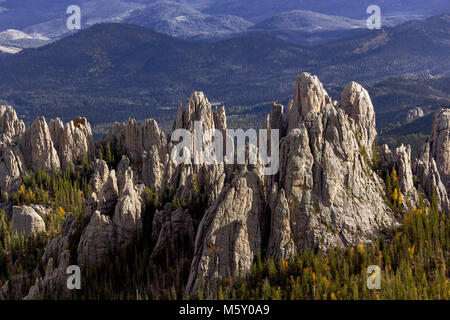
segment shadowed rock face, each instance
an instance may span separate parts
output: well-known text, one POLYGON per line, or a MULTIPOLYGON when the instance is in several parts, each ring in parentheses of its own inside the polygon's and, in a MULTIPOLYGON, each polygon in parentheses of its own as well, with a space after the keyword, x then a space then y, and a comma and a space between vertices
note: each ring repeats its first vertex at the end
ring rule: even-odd
POLYGON ((110 249, 116 246, 126 245, 142 228, 142 217, 143 203, 142 196, 144 185, 135 185, 132 168, 127 168, 123 175, 124 182, 119 196, 116 177, 115 170, 109 171, 104 161, 97 160, 93 178, 90 183, 94 185, 97 191, 92 194, 87 214, 91 216, 87 226, 84 230, 78 245, 78 262, 81 266, 87 263, 95 264, 100 262, 108 253, 110 249))
POLYGON ((434 115, 433 119, 432 132, 430 138, 425 142, 420 151, 419 156, 414 165, 414 172, 421 187, 430 200, 434 192, 441 207, 448 215, 450 211, 449 191, 450 189, 450 115, 450 109, 441 109, 434 115))
POLYGON ((414 184, 414 177, 412 172, 411 155, 411 148, 409 145, 405 147, 402 143, 393 153, 386 144, 382 146, 380 152, 382 168, 389 171, 394 167, 396 169, 400 187, 399 191, 403 198, 403 205, 408 210, 415 209, 419 202, 419 196, 414 184))
POLYGON ((85 118, 79 118, 69 122, 64 126, 61 120, 58 118, 49 122, 49 130, 60 160, 62 169, 69 168, 81 163, 85 160, 89 161, 95 159, 95 150, 94 141, 90 125, 85 118))
POLYGON ((430 141, 430 156, 434 158, 443 183, 447 190, 449 190, 450 184, 450 109, 442 109, 435 114, 433 118, 433 123, 431 136, 430 141))
POLYGON ((213 206, 208 209, 200 224, 196 239, 195 253, 187 286, 187 293, 196 292, 200 286, 219 277, 232 277, 236 275, 241 276, 250 270, 256 255, 262 251, 261 242, 261 226, 264 203, 264 197, 260 178, 252 172, 244 172, 231 183, 222 193, 213 206))

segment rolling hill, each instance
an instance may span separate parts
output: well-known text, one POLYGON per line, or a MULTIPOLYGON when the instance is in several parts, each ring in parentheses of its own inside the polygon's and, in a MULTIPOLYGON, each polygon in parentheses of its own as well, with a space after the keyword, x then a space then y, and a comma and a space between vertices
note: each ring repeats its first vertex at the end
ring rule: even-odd
POLYGON ((338 16, 327 15, 305 10, 294 10, 292 11, 284 12, 276 15, 249 28, 249 30, 264 32, 290 42, 306 46, 321 44, 351 35, 355 30, 365 28, 365 21, 346 18, 338 16))
POLYGON ((405 21, 404 18, 418 15, 425 16, 441 14, 450 11, 450 3, 446 0, 431 0, 427 1, 415 0, 317 0, 313 1, 307 0, 248 0, 244 1, 240 0, 212 0, 205 10, 205 12, 215 14, 227 14, 240 16, 250 21, 257 23, 283 12, 294 10, 308 10, 325 14, 346 17, 355 19, 359 19, 367 17, 366 10, 370 5, 379 5, 382 9, 382 14, 385 18, 389 17, 392 22, 397 21, 405 21))
POLYGON ((230 15, 211 15, 205 14, 187 5, 170 2, 160 2, 152 5, 149 5, 142 9, 134 10, 123 22, 146 27, 150 29, 176 37, 187 39, 193 39, 204 40, 213 39, 215 40, 245 31, 254 24, 239 17, 230 15))

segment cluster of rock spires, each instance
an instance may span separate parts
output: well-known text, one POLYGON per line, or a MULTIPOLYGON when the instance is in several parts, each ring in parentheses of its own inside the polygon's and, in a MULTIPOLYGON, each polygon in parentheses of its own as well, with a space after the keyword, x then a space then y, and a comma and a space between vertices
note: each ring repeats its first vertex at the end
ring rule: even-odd
POLYGON ((30 127, 26 129, 23 122, 18 118, 14 109, 8 106, 0 106, 0 188, 4 191, 8 192, 16 190, 22 181, 22 177, 28 174, 28 170, 38 171, 40 169, 50 173, 71 166, 75 168, 86 158, 92 161, 95 157, 95 147, 90 125, 85 118, 78 118, 64 125, 60 119, 50 120, 49 126, 43 117, 37 118, 30 127))
MULTIPOLYGON (((250 270, 255 258, 259 254, 280 260, 289 258, 305 248, 314 247, 324 250, 334 246, 353 246, 367 242, 398 225, 398 219, 386 203, 384 182, 371 168, 376 149, 375 113, 368 92, 354 81, 345 88, 339 101, 332 101, 317 77, 304 73, 297 80, 294 97, 285 110, 282 105, 274 104, 264 124, 266 130, 280 129, 280 169, 275 176, 263 176, 262 165, 174 165, 169 157, 173 146, 169 136, 162 132, 155 121, 150 119, 140 123, 132 120, 124 124, 115 124, 107 139, 124 155, 116 170, 110 170, 104 161, 95 159, 95 148, 89 124, 83 117, 64 125, 59 119, 50 121, 48 127, 44 118, 38 118, 27 130, 11 107, 0 107, 0 188, 11 191, 18 187, 27 169, 53 171, 77 165, 86 158, 92 162, 93 172, 90 182, 93 191, 85 215, 88 222, 78 243, 77 256, 79 265, 100 263, 112 247, 126 244, 141 230, 144 208, 143 193, 146 186, 156 191, 170 189, 180 201, 190 201, 196 192, 204 196, 206 208, 197 222, 198 213, 169 203, 154 215, 151 237, 155 245, 152 257, 169 256, 173 264, 181 265, 189 271, 185 293, 193 296, 202 285, 224 278, 243 275, 250 270)), ((392 152, 386 145, 380 149, 381 165, 385 169, 396 168, 406 210, 415 209, 422 191, 430 200, 434 193, 442 209, 449 213, 450 156, 450 110, 441 110, 434 116, 432 136, 424 145, 418 159, 412 165, 410 147, 401 146, 392 152)), ((37 280, 27 298, 39 298, 43 290, 63 281, 71 255, 67 248, 70 237, 76 232, 77 224, 73 216, 68 215, 62 227, 62 235, 50 241, 42 258, 47 267, 45 276, 37 280)), ((201 120, 204 129, 227 130, 225 108, 212 110, 211 105, 201 92, 194 92, 185 108, 180 106, 173 129, 193 130, 195 121, 201 120)), ((43 231, 42 225, 30 217, 16 230, 43 231)), ((15 211, 35 217, 28 208, 15 211)))

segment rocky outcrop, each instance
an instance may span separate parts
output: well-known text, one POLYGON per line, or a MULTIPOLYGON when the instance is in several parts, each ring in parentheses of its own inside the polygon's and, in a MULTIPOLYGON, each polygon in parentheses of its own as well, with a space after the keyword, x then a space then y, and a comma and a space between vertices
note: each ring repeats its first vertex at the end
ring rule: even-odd
MULTIPOLYGON (((258 171, 236 170, 242 172, 230 183, 226 183, 222 191, 206 212, 199 226, 190 276, 185 293, 193 295, 206 281, 211 285, 215 280, 225 277, 241 276, 250 269, 256 254, 264 252, 278 261, 292 257, 295 253, 311 247, 323 249, 338 246, 352 246, 369 242, 376 236, 397 225, 394 215, 384 200, 384 185, 382 179, 371 169, 374 146, 376 138, 375 117, 371 101, 366 90, 356 83, 350 83, 344 90, 340 101, 333 103, 317 78, 308 74, 302 74, 297 80, 294 99, 287 108, 286 119, 283 113, 283 106, 274 103, 270 117, 266 119, 265 127, 269 129, 279 129, 281 133, 280 150, 280 169, 278 175, 262 178, 258 171), (262 248, 262 237, 263 221, 270 224, 267 248, 262 248), (269 211, 270 220, 263 216, 269 211)), ((412 175, 406 168, 402 168, 409 180, 412 175)), ((410 188, 410 180, 405 181, 405 188, 410 188)), ((407 161, 402 157, 404 161, 400 166, 407 165, 407 161)), ((185 117, 179 115, 178 122, 185 117)))
POLYGON ((25 130, 25 125, 23 121, 19 120, 15 111, 12 107, 2 105, 0 108, 0 140, 4 143, 11 142, 19 137, 24 134, 25 130))
POLYGON ((318 78, 307 73, 302 73, 297 79, 295 88, 294 99, 288 106, 287 111, 287 131, 297 127, 301 118, 310 112, 320 112, 321 108, 331 101, 318 78))
POLYGON ((354 120, 356 127, 355 134, 361 146, 360 147, 365 149, 369 161, 371 161, 376 138, 377 135, 375 123, 375 115, 372 103, 368 92, 360 85, 354 82, 350 82, 345 88, 342 94, 338 107, 346 112, 347 115, 354 120))
MULTIPOLYGON (((334 246, 351 246, 363 242, 369 242, 372 237, 395 225, 393 213, 383 200, 384 188, 382 180, 370 169, 372 150, 376 136, 373 107, 366 91, 356 83, 350 83, 344 90, 339 103, 331 104, 321 87, 317 82, 310 80, 314 96, 319 97, 308 101, 316 101, 315 107, 303 109, 307 114, 302 114, 298 124, 294 128, 291 116, 298 117, 292 109, 287 113, 287 135, 280 142, 280 171, 278 176, 268 180, 268 190, 278 190, 277 194, 271 193, 272 227, 268 252, 280 258, 288 258, 294 251, 291 247, 295 244, 296 251, 311 247, 317 247, 324 249, 334 246)), ((297 83, 296 94, 305 90, 301 79, 316 79, 304 74, 297 83)), ((275 123, 281 123, 279 114, 275 123)), ((315 103, 304 102, 311 107, 315 103)), ((280 108, 272 112, 278 114, 280 108)))
POLYGON ((128 243, 132 238, 135 235, 142 229, 142 220, 143 202, 142 197, 144 185, 135 186, 133 178, 133 171, 129 168, 125 174, 125 182, 115 209, 113 220, 114 225, 117 232, 117 241, 120 243, 128 243))
MULTIPOLYGON (((78 264, 83 265, 87 262, 93 264, 99 263, 109 252, 113 248, 117 246, 125 245, 142 230, 142 217, 143 203, 142 196, 144 185, 135 185, 132 168, 128 168, 124 176, 125 182, 119 198, 117 191, 117 181, 115 177, 115 171, 106 172, 106 168, 103 167, 104 170, 100 170, 103 176, 107 176, 107 178, 98 178, 97 181, 104 181, 98 194, 94 192, 92 199, 97 200, 96 206, 91 204, 91 208, 96 209, 93 213, 86 228, 83 231, 78 247, 78 264)), ((99 167, 102 167, 103 162, 98 162, 99 167)))
POLYGON ((420 186, 429 199, 433 198, 434 193, 436 197, 441 210, 445 210, 447 213, 450 212, 450 204, 448 196, 447 190, 442 182, 440 174, 434 158, 430 158, 429 155, 430 153, 428 144, 425 144, 421 150, 420 157, 416 160, 414 170, 415 175, 420 186))
POLYGON ((406 121, 409 122, 413 121, 424 116, 425 114, 423 109, 419 107, 417 107, 408 111, 405 118, 406 121))
MULTIPOLYGON (((215 128, 214 117, 212 110, 211 105, 208 100, 204 95, 203 92, 194 92, 191 96, 185 108, 180 105, 180 107, 178 111, 177 118, 174 124, 174 129, 186 129, 193 133, 195 121, 202 121, 202 126, 203 130, 215 128)), ((217 115, 215 119, 221 119, 220 122, 222 124, 217 127, 223 127, 224 125, 223 120, 226 119, 224 112, 221 116, 217 115)))
POLYGON ((5 146, 7 147, 0 148, 0 189, 9 192, 15 191, 22 183, 22 177, 27 174, 25 163, 25 161, 19 147, 5 146))
POLYGON ((261 230, 262 214, 264 206, 264 195, 260 177, 253 172, 245 171, 225 188, 213 206, 208 209, 201 222, 196 236, 195 251, 190 274, 186 289, 186 294, 196 294, 198 289, 208 281, 212 281, 211 285, 221 277, 243 276, 250 269, 257 254, 261 254, 261 230))
POLYGON ((442 210, 449 214, 450 210, 449 192, 450 188, 450 126, 450 109, 441 109, 434 115, 433 119, 432 132, 430 137, 423 145, 418 158, 414 164, 414 173, 421 187, 429 199, 432 199, 434 192, 442 210))
POLYGON ((163 186, 167 180, 163 179, 168 177, 165 173, 168 169, 170 165, 167 156, 162 161, 160 157, 160 152, 157 146, 153 146, 149 151, 144 152, 143 157, 142 169, 142 173, 143 179, 146 185, 149 186, 155 190, 160 190, 163 186))
POLYGON ((18 145, 18 141, 25 131, 25 126, 23 122, 19 120, 14 109, 8 106, 0 106, 0 189, 7 192, 13 192, 19 187, 22 182, 22 176, 27 174, 24 158, 18 145))
POLYGON ((88 207, 86 212, 86 216, 90 217, 92 213, 98 210, 104 214, 112 217, 118 198, 119 190, 115 170, 110 171, 106 162, 98 159, 93 162, 92 166, 93 172, 90 179, 89 184, 91 186, 93 193, 89 196, 88 207))
POLYGON ((25 132, 21 139, 20 146, 22 153, 24 156, 27 167, 36 172, 40 169, 48 172, 59 171, 60 169, 60 163, 58 155, 54 147, 51 135, 45 119, 43 117, 39 117, 25 132))
POLYGON ((411 155, 411 148, 409 145, 405 147, 403 144, 393 152, 392 152, 387 145, 383 145, 380 150, 381 160, 381 165, 383 169, 390 171, 395 168, 399 182, 400 188, 398 191, 403 197, 403 206, 409 210, 415 209, 419 203, 419 196, 416 188, 414 184, 414 177, 412 172, 411 155))
POLYGON ((143 122, 139 123, 134 119, 129 119, 128 123, 115 123, 112 134, 109 136, 110 143, 117 143, 117 146, 121 153, 127 155, 132 163, 142 163, 143 153, 151 150, 155 146, 157 147, 161 155, 167 156, 167 151, 166 147, 167 141, 165 134, 160 129, 156 121, 152 119, 148 119, 143 122))
POLYGON ((106 162, 102 160, 101 160, 96 159, 92 165, 93 172, 90 179, 89 183, 92 188, 93 192, 98 194, 102 191, 103 187, 107 181, 109 176, 109 168, 106 162))
POLYGON ((99 264, 114 246, 114 227, 111 218, 108 216, 101 214, 100 211, 95 211, 90 219, 90 221, 84 230, 78 245, 78 264, 83 266, 86 262, 92 265, 99 264))
POLYGON ((185 164, 174 167, 171 176, 171 184, 178 187, 176 193, 179 198, 187 200, 191 197, 193 191, 196 190, 205 194, 208 204, 212 204, 221 192, 224 186, 227 174, 223 163, 206 164, 204 161, 205 157, 204 148, 211 142, 212 137, 205 132, 216 129, 221 131, 225 142, 226 136, 225 134, 227 129, 225 108, 216 109, 214 113, 211 108, 211 104, 202 92, 194 92, 191 96, 185 108, 181 105, 178 111, 177 118, 173 126, 174 129, 187 129, 193 136, 191 143, 191 164, 185 164), (195 122, 201 122, 201 128, 196 128, 203 131, 202 141, 196 141, 194 134, 195 122), (195 148, 195 144, 201 144, 201 148, 195 148))
POLYGON ((56 120, 51 120, 49 124, 49 129, 54 145, 54 146, 58 153, 62 168, 65 169, 80 164, 85 160, 87 161, 92 160, 95 156, 95 150, 94 141, 91 128, 86 118, 79 117, 72 121, 71 121, 64 126, 61 120, 57 118, 56 120))
MULTIPOLYGON (((113 130, 108 139, 110 144, 116 143, 120 152, 126 155, 130 162, 141 168, 143 182, 148 186, 154 190, 158 190, 164 187, 170 179, 171 172, 171 165, 169 157, 169 149, 166 136, 153 119, 148 119, 141 123, 137 123, 135 119, 130 119, 127 124, 122 124, 116 123, 113 130)), ((121 182, 123 181, 118 177, 121 182)))
POLYGON ((447 190, 450 190, 450 109, 442 109, 436 113, 433 118, 432 133, 429 141, 430 147, 430 157, 434 158, 443 183, 447 190))
POLYGON ((223 106, 219 109, 216 109, 214 112, 213 117, 214 115, 214 120, 215 128, 222 131, 224 133, 227 128, 227 121, 225 109, 223 106))
POLYGON ((275 184, 272 189, 269 200, 271 215, 271 221, 269 241, 267 251, 267 256, 272 257, 277 261, 287 260, 294 255, 297 251, 293 240, 291 228, 291 220, 289 206, 284 190, 278 191, 278 186, 275 184))
POLYGON ((158 210, 155 214, 153 222, 152 235, 152 241, 155 245, 151 257, 153 262, 166 270, 175 266, 177 272, 185 277, 189 274, 194 248, 195 235, 194 222, 189 211, 180 207, 176 209, 172 204, 167 204, 163 210, 158 210))
POLYGON ((13 233, 18 234, 22 234, 28 236, 36 234, 41 232, 45 232, 46 230, 45 224, 42 218, 36 212, 33 208, 26 206, 14 206, 12 212, 12 229, 13 233))
POLYGON ((36 279, 35 283, 30 289, 28 293, 24 298, 24 300, 37 300, 46 298, 45 293, 48 295, 53 295, 59 292, 59 295, 68 298, 70 297, 70 293, 65 284, 67 280, 68 276, 66 272, 68 267, 70 264, 70 252, 66 249, 59 258, 59 264, 55 267, 55 263, 53 259, 54 258, 50 258, 47 263, 44 277, 36 279))
MULTIPOLYGON (((56 290, 56 284, 65 281, 65 271, 71 259, 77 258, 78 265, 101 263, 112 249, 129 244, 143 229, 151 230, 146 218, 153 217, 150 237, 154 245, 151 260, 157 271, 176 270, 180 287, 187 278, 185 295, 193 297, 207 282, 211 289, 222 279, 244 276, 251 268, 256 257, 261 254, 279 261, 288 260, 297 253, 312 247, 324 251, 332 247, 355 246, 361 243, 370 243, 373 239, 398 225, 395 215, 385 201, 385 184, 372 168, 377 136, 373 106, 366 90, 354 81, 346 86, 339 101, 332 101, 317 77, 304 73, 297 80, 294 96, 285 111, 282 105, 274 103, 264 125, 269 131, 279 129, 280 162, 279 171, 273 176, 264 176, 262 163, 230 166, 215 162, 211 164, 194 163, 174 165, 170 158, 172 143, 153 120, 138 122, 130 119, 127 124, 115 124, 108 138, 110 144, 124 155, 116 169, 109 168, 105 161, 94 160, 91 167, 93 171, 89 184, 92 190, 85 215, 78 222, 71 214, 65 219, 61 236, 50 241, 41 260, 47 267, 45 275, 36 281, 27 298, 40 298, 47 289, 56 290), (168 202, 153 215, 145 216, 145 186, 168 202), (75 246, 77 257, 69 257, 75 246)), ((92 133, 86 119, 80 118, 65 125, 58 119, 50 121, 49 128, 41 117, 27 131, 10 109, 2 108, 0 112, 0 133, 6 137, 0 150, 0 174, 7 176, 4 182, 5 187, 16 187, 27 168, 40 168, 49 171, 75 166, 87 156, 93 156, 92 133), (11 120, 2 123, 2 116, 11 120)), ((410 147, 401 146, 392 151, 386 146, 381 147, 381 166, 385 169, 396 169, 405 208, 412 210, 419 200, 413 173, 417 176, 417 183, 430 198, 434 191, 442 208, 448 209, 448 145, 450 112, 442 110, 434 118, 432 137, 425 144, 412 172, 410 147)), ((202 129, 217 129, 225 134, 227 128, 225 108, 213 109, 202 92, 193 92, 185 108, 180 107, 172 129, 187 129, 193 134, 196 120, 202 122, 202 129)), ((13 208, 20 211, 13 223, 14 229, 31 234, 42 227, 43 221, 31 207, 13 208), (19 219, 24 211, 32 217, 29 224, 19 219)), ((202 147, 210 142, 204 136, 202 147)), ((249 144, 244 147, 248 150, 256 147, 249 144)), ((202 149, 196 156, 204 157, 202 149)))

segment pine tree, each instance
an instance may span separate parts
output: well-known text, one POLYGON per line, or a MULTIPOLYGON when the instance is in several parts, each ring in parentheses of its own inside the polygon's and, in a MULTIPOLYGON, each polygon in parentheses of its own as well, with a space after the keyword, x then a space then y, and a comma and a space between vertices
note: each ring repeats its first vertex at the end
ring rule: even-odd
POLYGON ((112 166, 114 161, 113 156, 109 142, 108 142, 106 146, 105 155, 105 160, 108 164, 108 165, 112 166))

